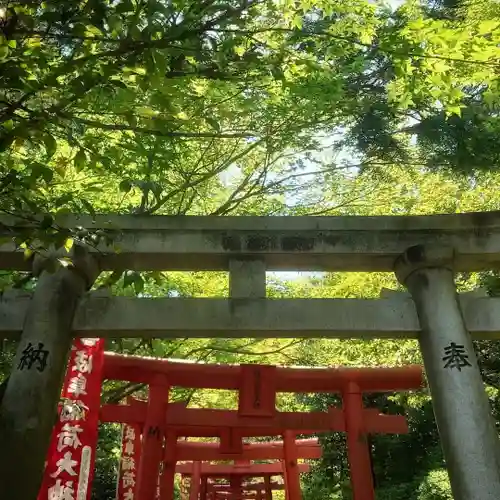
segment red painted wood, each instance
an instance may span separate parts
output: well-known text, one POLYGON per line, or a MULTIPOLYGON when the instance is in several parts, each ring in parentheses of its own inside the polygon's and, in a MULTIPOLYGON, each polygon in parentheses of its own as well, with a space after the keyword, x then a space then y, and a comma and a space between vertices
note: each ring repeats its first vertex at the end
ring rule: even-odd
MULTIPOLYGON (((179 441, 177 445, 179 449, 201 448, 206 449, 218 449, 220 445, 216 442, 188 441, 179 441)), ((280 449, 283 445, 283 441, 266 441, 264 442, 258 442, 244 443, 242 448, 261 449, 276 448, 280 449)), ((298 447, 312 447, 319 446, 319 438, 305 438, 303 439, 297 439, 296 443, 298 447)))
MULTIPOLYGON (((275 460, 284 458, 284 454, 283 447, 271 446, 268 447, 264 446, 255 447, 244 444, 242 454, 229 456, 220 452, 219 447, 211 448, 203 446, 197 446, 197 443, 187 443, 179 441, 177 445, 177 461, 192 461, 196 460, 205 461, 218 461, 239 458, 249 460, 275 460)), ((317 444, 313 445, 301 445, 297 446, 297 454, 296 458, 305 459, 319 459, 322 455, 322 451, 320 445, 317 444)), ((203 445, 209 443, 199 443, 203 445)))
POLYGON ((258 492, 250 493, 243 493, 243 495, 235 495, 231 492, 212 492, 208 498, 211 500, 257 500, 262 497, 258 497, 258 492))
POLYGON ((347 446, 348 458, 350 466, 350 474, 353 496, 353 500, 375 500, 375 493, 372 474, 370 456, 370 451, 366 436, 363 432, 363 406, 362 395, 359 387, 355 384, 351 384, 343 396, 343 400, 345 407, 345 412, 347 435, 347 446))
MULTIPOLYGON (((273 484, 270 477, 266 477, 264 481, 265 489, 264 487, 265 495, 265 500, 272 500, 272 496, 273 484)), ((283 485, 279 485, 280 487, 283 485)), ((284 489, 284 484, 283 487, 284 489)))
MULTIPOLYGON (((230 477, 230 485, 231 499, 238 499, 242 497, 243 496, 242 485, 242 476, 238 475, 234 475, 230 477)), ((239 464, 235 463, 235 468, 242 465, 243 464, 239 464)))
POLYGON ((300 479, 297 460, 297 455, 298 451, 295 442, 296 436, 293 431, 285 431, 283 435, 284 445, 284 461, 286 473, 286 492, 287 490, 289 500, 301 500, 302 496, 301 494, 300 479))
MULTIPOLYGON (((220 452, 225 455, 229 457, 229 456, 240 455, 243 451, 243 434, 241 433, 239 428, 231 427, 221 427, 218 435, 220 439, 220 452)), ((196 427, 192 427, 193 429, 196 427)))
POLYGON ((288 480, 286 472, 286 465, 285 460, 281 460, 280 463, 281 468, 283 477, 284 487, 284 492, 285 500, 289 500, 288 487, 288 480))
POLYGON ((319 429, 344 431, 344 423, 341 409, 328 412, 276 412, 275 416, 270 418, 258 417, 240 417, 237 412, 229 410, 199 409, 183 409, 179 408, 169 413, 167 425, 178 426, 186 426, 221 427, 221 423, 226 427, 235 428, 243 432, 245 428, 264 429, 268 432, 262 435, 269 435, 269 429, 278 429, 280 434, 287 429, 302 430, 319 429))
POLYGON ((145 425, 144 426, 140 459, 136 490, 138 500, 155 500, 160 462, 162 458, 163 438, 165 431, 165 414, 167 406, 168 394, 168 390, 164 380, 163 383, 158 383, 150 386, 145 425))
MULTIPOLYGON (((283 475, 283 469, 280 462, 275 462, 269 463, 258 464, 254 463, 249 466, 234 467, 234 465, 214 464, 202 464, 201 474, 212 477, 229 477, 233 475, 239 475, 249 477, 258 477, 279 475, 283 475)), ((188 475, 192 474, 191 464, 178 464, 176 467, 176 472, 181 474, 188 475)), ((298 469, 300 473, 309 472, 310 468, 309 464, 298 464, 298 469)))
POLYGON ((273 417, 276 412, 275 402, 276 398, 276 367, 269 365, 241 365, 241 376, 239 394, 239 401, 238 414, 243 417, 273 417))
POLYGON ((167 430, 165 438, 165 442, 163 460, 163 469, 160 478, 160 500, 170 500, 174 498, 174 484, 175 472, 177 457, 177 437, 174 431, 167 430))
MULTIPOLYGON (((332 408, 327 412, 277 412, 273 418, 255 417, 239 417, 237 411, 190 408, 186 408, 178 404, 169 404, 166 419, 167 427, 175 430, 178 436, 206 437, 210 436, 223 437, 228 437, 228 433, 237 431, 238 437, 233 437, 233 446, 225 445, 224 452, 228 454, 237 454, 241 449, 236 445, 241 442, 241 437, 262 436, 278 436, 288 429, 304 434, 311 434, 324 431, 345 432, 346 428, 345 421, 342 409, 332 408)), ((386 433, 403 434, 409 432, 405 416, 380 414, 377 409, 363 409, 362 431, 366 433, 386 433)), ((125 405, 104 405, 100 411, 100 422, 118 422, 143 424, 146 417, 146 403, 138 402, 137 406, 125 405)))
MULTIPOLYGON (((154 445, 150 438, 151 430, 162 439, 168 428, 173 440, 180 436, 220 436, 220 449, 207 448, 178 450, 169 458, 170 462, 180 459, 212 460, 234 458, 256 459, 260 451, 247 451, 242 445, 242 437, 279 435, 285 432, 289 435, 329 431, 347 432, 348 449, 354 496, 354 500, 373 500, 374 496, 369 452, 366 433, 405 433, 409 430, 404 416, 378 414, 377 409, 363 409, 361 393, 366 392, 391 391, 414 389, 423 386, 423 372, 421 366, 410 366, 399 368, 364 368, 300 369, 253 365, 234 366, 181 363, 163 360, 108 354, 104 363, 104 377, 152 384, 149 392, 159 394, 158 376, 166 377, 172 385, 194 388, 215 388, 239 390, 239 411, 202 409, 189 409, 182 405, 169 405, 162 403, 162 415, 153 402, 123 406, 104 406, 101 411, 101 421, 130 423, 145 426, 143 452, 139 473, 138 500, 153 500, 149 485, 155 472, 157 477, 158 463, 161 458, 161 445, 154 445), (297 413, 277 412, 275 408, 276 392, 342 392, 344 409, 332 408, 327 412, 297 413)), ((270 450, 278 459, 283 457, 286 466, 287 500, 300 500, 300 483, 292 463, 297 459, 294 439, 287 437, 283 451, 270 450)), ((239 491, 233 491, 233 496, 241 496, 239 491)), ((278 462, 270 465, 282 467, 278 462)), ((307 453, 313 453, 312 447, 307 453)))
MULTIPOLYGON (((231 485, 222 485, 225 487, 221 490, 219 487, 215 488, 212 486, 209 491, 209 498, 214 498, 215 494, 217 499, 226 499, 231 500, 234 498, 234 494, 231 491, 231 485)), ((242 494, 236 497, 246 499, 252 498, 256 499, 260 498, 265 500, 265 495, 262 497, 263 491, 257 488, 253 488, 253 491, 243 486, 244 490, 242 494)), ((280 485, 282 490, 284 485, 280 485)))
MULTIPOLYGON (((413 365, 404 367, 384 368, 333 368, 317 369, 276 367, 276 392, 340 392, 346 389, 348 382, 355 382, 363 392, 383 392, 416 389, 424 385, 422 366, 413 365)), ((240 389, 242 378, 242 367, 237 365, 198 364, 174 362, 152 358, 129 356, 106 353, 104 364, 104 378, 146 383, 151 383, 157 374, 165 374, 172 385, 191 388, 240 389)))
POLYGON ((207 486, 208 478, 205 476, 201 478, 200 495, 200 500, 206 500, 207 496, 207 486))
MULTIPOLYGON (((277 491, 284 489, 284 485, 280 483, 275 482, 271 482, 270 477, 266 477, 267 482, 251 483, 243 484, 242 487, 244 491, 250 491, 265 490, 268 482, 270 491, 274 490, 277 491)), ((230 489, 230 485, 224 484, 213 484, 209 487, 213 490, 218 491, 227 491, 230 489)))
MULTIPOLYGON (((278 491, 284 489, 284 485, 279 483, 271 483, 269 476, 266 476, 266 482, 242 484, 242 493, 239 498, 252 498, 256 499, 261 498, 261 500, 272 500, 272 496, 270 497, 272 490, 278 491), (266 497, 266 483, 269 483, 269 495, 266 497)), ((216 492, 218 499, 232 499, 231 484, 225 484, 207 483, 207 499, 213 499, 216 492)))
POLYGON ((192 470, 190 488, 189 500, 198 500, 200 491, 201 474, 202 466, 201 462, 196 461, 191 464, 192 470))

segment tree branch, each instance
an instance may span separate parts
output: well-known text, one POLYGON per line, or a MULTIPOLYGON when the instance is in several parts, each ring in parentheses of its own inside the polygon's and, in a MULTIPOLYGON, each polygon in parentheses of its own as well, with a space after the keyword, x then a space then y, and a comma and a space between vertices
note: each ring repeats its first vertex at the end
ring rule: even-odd
POLYGON ((251 134, 239 133, 233 133, 193 132, 178 132, 162 131, 155 129, 149 129, 141 127, 136 127, 124 124, 108 124, 92 120, 81 118, 64 113, 60 115, 67 119, 69 119, 84 124, 90 127, 104 130, 121 131, 128 131, 140 134, 151 135, 159 137, 199 138, 222 138, 220 139, 248 138, 255 137, 251 134))

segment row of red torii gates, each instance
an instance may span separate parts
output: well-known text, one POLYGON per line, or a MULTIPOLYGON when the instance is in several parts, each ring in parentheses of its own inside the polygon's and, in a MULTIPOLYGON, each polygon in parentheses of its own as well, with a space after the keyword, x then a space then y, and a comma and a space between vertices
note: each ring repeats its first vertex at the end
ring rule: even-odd
POLYGON ((365 393, 414 390, 423 386, 423 369, 419 366, 388 368, 289 368, 255 364, 243 365, 200 364, 104 353, 102 339, 75 339, 62 394, 69 399, 61 406, 52 441, 39 500, 77 500, 89 498, 93 473, 98 422, 122 423, 122 448, 116 494, 116 500, 173 500, 176 474, 181 474, 182 484, 189 478, 189 492, 182 491, 186 500, 256 499, 270 500, 273 490, 284 490, 287 500, 301 500, 300 474, 309 471, 309 464, 299 461, 321 458, 321 450, 317 439, 297 439, 297 436, 328 432, 345 432, 353 496, 354 500, 375 500, 370 448, 366 435, 374 433, 407 433, 408 427, 404 416, 381 414, 378 409, 364 407, 362 398, 365 393), (174 387, 238 390, 238 410, 190 408, 184 403, 169 403, 169 391, 174 387), (284 412, 276 410, 276 395, 283 392, 302 393, 339 393, 343 404, 323 412, 284 412), (106 379, 145 384, 149 387, 147 401, 128 398, 125 404, 99 405, 100 385, 106 379), (282 436, 282 441, 245 442, 245 438, 282 436), (93 378, 96 409, 90 400, 81 401, 84 396, 89 397, 93 378), (217 438, 219 442, 187 441, 187 438, 217 438), (93 340, 92 350, 84 352, 85 344, 93 340), (283 483, 272 480, 274 476, 283 477, 283 483), (76 457, 70 453, 81 449, 81 454, 76 457), (85 443, 84 437, 95 436, 85 443))

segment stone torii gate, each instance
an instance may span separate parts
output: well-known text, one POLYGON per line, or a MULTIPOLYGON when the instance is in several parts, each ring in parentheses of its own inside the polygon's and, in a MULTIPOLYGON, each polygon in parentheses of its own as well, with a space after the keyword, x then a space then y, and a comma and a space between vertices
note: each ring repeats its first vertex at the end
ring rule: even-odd
MULTIPOLYGON (((33 296, 4 296, 0 305, 0 336, 21 339, 0 411, 0 497, 18 500, 35 499, 42 474, 71 337, 278 337, 415 338, 419 340, 454 497, 460 500, 495 500, 500 498, 500 447, 470 338, 500 339, 500 299, 469 296, 458 298, 454 282, 454 272, 498 269, 500 262, 500 212, 427 216, 357 217, 181 217, 104 215, 95 217, 62 216, 55 220, 60 226, 119 231, 116 241, 120 254, 108 245, 87 249, 75 244, 71 252, 73 265, 51 274, 46 270, 55 257, 38 255, 29 261, 11 244, 0 245, 0 268, 7 270, 32 270, 39 278, 33 296), (412 295, 379 300, 271 300, 265 298, 265 270, 352 271, 392 271, 412 295), (86 294, 100 271, 119 269, 150 270, 227 270, 230 276, 230 299, 136 299, 86 294), (38 369, 25 369, 27 361, 43 360, 38 369)), ((0 220, 8 226, 30 224, 7 216, 0 220)))

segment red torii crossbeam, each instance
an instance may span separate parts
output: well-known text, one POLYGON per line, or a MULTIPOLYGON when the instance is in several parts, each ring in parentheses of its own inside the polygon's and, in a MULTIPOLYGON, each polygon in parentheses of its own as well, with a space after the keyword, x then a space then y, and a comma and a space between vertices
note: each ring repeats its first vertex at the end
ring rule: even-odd
MULTIPOLYGON (((294 430, 298 433, 307 434, 330 431, 337 432, 345 432, 347 428, 343 408, 331 408, 326 412, 280 412, 276 411, 274 415, 265 419, 260 417, 242 417, 237 411, 212 409, 187 408, 181 403, 169 403, 166 407, 164 427, 175 431, 177 436, 201 437, 220 437, 224 440, 230 430, 234 430, 233 434, 242 437, 269 436, 280 435, 287 429, 294 430)), ((408 428, 404 416, 382 414, 376 409, 362 408, 362 432, 367 433, 406 433, 408 428)), ((144 425, 147 419, 147 402, 135 401, 129 405, 102 405, 100 412, 100 421, 105 422, 111 422, 144 425)), ((232 448, 233 453, 241 453, 240 449, 232 448)), ((231 453, 231 449, 227 447, 226 453, 231 453)))
MULTIPOLYGON (((221 461, 231 459, 231 455, 226 454, 222 452, 218 443, 177 441, 176 452, 176 460, 180 462, 189 461, 221 461)), ((246 460, 281 460, 285 458, 284 455, 283 442, 277 441, 272 442, 254 443, 247 443, 243 444, 242 451, 239 455, 239 459, 246 460)), ((316 438, 308 439, 296 440, 297 452, 297 458, 304 459, 319 459, 322 455, 321 446, 316 438)))
MULTIPOLYGON (((170 385, 182 387, 239 390, 243 388, 243 392, 252 392, 254 388, 263 384, 252 385, 255 380, 265 378, 265 394, 269 400, 272 392, 300 392, 305 393, 342 392, 350 382, 356 384, 362 392, 396 392, 421 387, 423 383, 423 374, 422 367, 418 365, 410 365, 403 367, 357 368, 299 368, 277 367, 270 365, 225 365, 179 362, 161 359, 105 353, 104 378, 150 384, 156 383, 158 375, 163 375, 170 385)), ((264 399, 261 406, 267 406, 264 399)))
MULTIPOLYGON (((272 476, 278 476, 283 475, 283 466, 279 461, 272 463, 254 463, 246 465, 208 464, 201 464, 200 475, 212 478, 229 478, 235 476, 239 476, 246 478, 272 476)), ((191 464, 180 464, 176 466, 176 472, 188 476, 193 475, 193 469, 191 464)), ((302 463, 297 465, 300 473, 310 472, 310 465, 302 463)))
MULTIPOLYGON (((242 484, 242 489, 249 491, 260 491, 265 490, 266 486, 265 482, 260 482, 258 483, 248 483, 242 484)), ((208 486, 211 489, 217 491, 226 491, 230 490, 230 485, 227 484, 209 483, 208 486)), ((272 490, 284 490, 284 484, 275 482, 271 482, 269 485, 272 490)))
MULTIPOLYGON (((162 439, 169 429, 176 438, 186 425, 191 428, 188 435, 192 435, 193 419, 200 418, 192 410, 179 406, 175 409, 167 404, 169 387, 212 388, 239 390, 239 403, 238 412, 223 414, 213 410, 205 410, 203 425, 199 425, 200 435, 220 435, 222 443, 241 442, 241 435, 284 435, 285 455, 295 456, 295 432, 307 433, 310 422, 305 423, 310 416, 301 415, 299 420, 291 421, 296 418, 276 411, 276 392, 340 392, 343 399, 343 408, 337 412, 324 413, 320 418, 324 418, 328 430, 341 430, 347 433, 349 463, 351 467, 351 479, 354 500, 373 500, 374 494, 369 448, 364 435, 371 431, 368 422, 374 418, 379 422, 389 422, 385 418, 373 417, 369 410, 362 407, 362 392, 380 392, 417 389, 423 385, 423 375, 421 366, 412 366, 401 368, 328 368, 324 369, 280 368, 264 365, 244 365, 238 366, 194 364, 109 354, 105 360, 103 377, 149 384, 149 397, 145 413, 136 419, 144 426, 142 456, 140 463, 137 490, 139 500, 154 500, 157 475, 162 456, 162 439), (233 419, 226 427, 223 416, 233 419), (283 429, 292 429, 293 433, 283 433, 283 429), (225 428, 221 429, 222 421, 225 428), (332 424, 336 419, 337 425, 332 424)), ((289 500, 300 499, 300 487, 297 475, 292 475, 287 482, 289 500)), ((103 409, 102 415, 105 419, 107 410, 103 409)), ((138 407, 136 415, 142 412, 138 407)))

